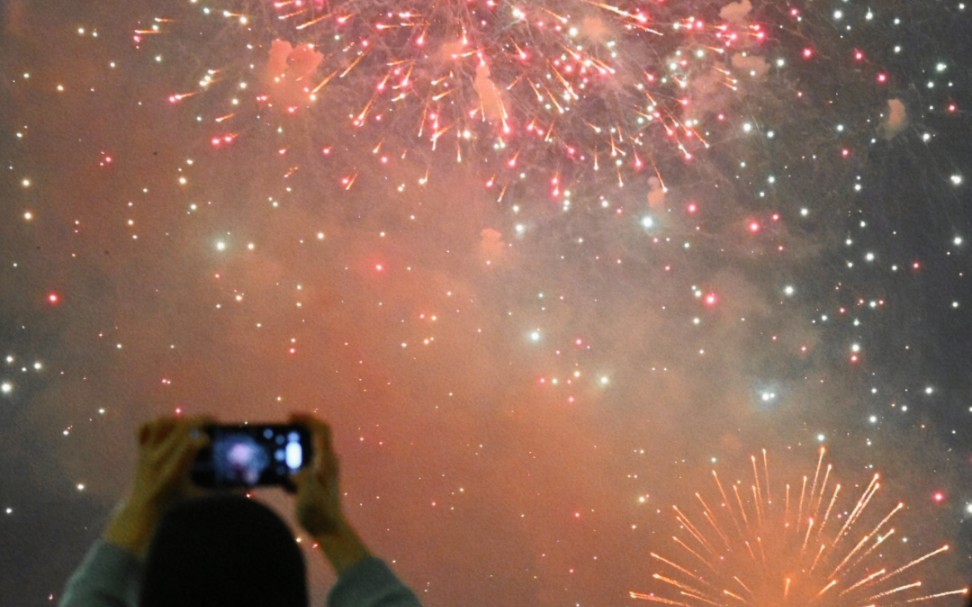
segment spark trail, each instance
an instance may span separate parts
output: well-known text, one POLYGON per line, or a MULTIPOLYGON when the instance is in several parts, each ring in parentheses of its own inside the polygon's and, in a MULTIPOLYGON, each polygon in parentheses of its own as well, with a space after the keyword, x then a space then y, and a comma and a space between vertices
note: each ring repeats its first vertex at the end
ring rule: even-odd
POLYGON ((883 512, 872 507, 881 486, 881 476, 875 473, 854 502, 841 503, 841 484, 832 478, 832 465, 825 461, 826 450, 821 447, 815 471, 794 484, 786 483, 779 492, 772 491, 767 450, 752 458, 752 480, 749 487, 738 481, 727 488, 715 471, 711 472, 716 496, 709 497, 700 492, 695 493, 698 511, 691 515, 676 505, 673 509, 681 534, 673 536, 675 557, 652 552, 654 592, 630 591, 629 597, 655 603, 688 607, 741 605, 763 607, 790 605, 805 607, 883 607, 925 602, 948 597, 968 595, 968 587, 928 593, 921 576, 923 564, 949 552, 948 543, 918 555, 902 555, 904 544, 889 541, 897 535, 894 519, 906 507, 900 502, 883 512))
POLYGON ((343 128, 381 155, 391 158, 414 154, 417 141, 427 150, 449 149, 459 163, 473 155, 487 166, 484 183, 501 194, 512 182, 541 180, 552 198, 560 198, 585 175, 601 173, 619 186, 636 177, 661 179, 665 164, 688 161, 733 130, 736 104, 749 82, 755 87, 771 68, 761 55, 767 27, 738 15, 701 19, 723 3, 680 3, 647 5, 576 0, 549 4, 443 0, 432 2, 283 0, 276 2, 235 1, 208 6, 185 22, 161 16, 133 33, 137 44, 153 44, 168 33, 178 38, 195 29, 195 36, 213 40, 212 59, 220 61, 198 76, 195 90, 176 92, 169 96, 171 103, 195 103, 218 136, 230 129, 252 127, 254 123, 283 124, 266 118, 277 114, 284 122, 307 114, 312 122, 343 128), (235 44, 238 53, 225 54, 235 44))

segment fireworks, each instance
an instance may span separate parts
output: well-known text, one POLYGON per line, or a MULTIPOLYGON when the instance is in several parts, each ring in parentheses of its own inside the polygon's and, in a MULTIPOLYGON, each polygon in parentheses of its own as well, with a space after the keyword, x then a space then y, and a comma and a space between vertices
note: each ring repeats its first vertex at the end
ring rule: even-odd
POLYGON ((908 604, 969 593, 967 588, 941 591, 924 588, 920 575, 929 561, 949 551, 947 544, 918 555, 902 556, 903 549, 892 547, 899 535, 894 525, 895 517, 906 507, 900 502, 882 511, 875 498, 881 486, 880 475, 875 473, 856 501, 851 501, 845 488, 833 478, 833 466, 825 461, 825 450, 821 448, 815 471, 794 484, 773 484, 766 450, 760 459, 752 457, 752 482, 748 487, 740 482, 726 485, 713 470, 714 493, 695 493, 697 504, 695 515, 674 505, 675 517, 682 534, 672 537, 676 547, 671 557, 651 552, 657 593, 630 592, 631 598, 671 605, 696 606, 708 605, 795 606, 882 606, 908 604))
MULTIPOLYGON (((502 192, 512 181, 541 179, 552 197, 560 199, 582 174, 603 172, 621 187, 633 174, 661 180, 661 165, 676 159, 688 161, 714 137, 725 137, 744 82, 760 82, 771 69, 760 48, 767 36, 762 26, 748 21, 749 3, 730 6, 715 14, 709 5, 706 20, 685 3, 654 4, 577 1, 548 4, 458 0, 431 2, 282 0, 274 3, 227 2, 220 8, 204 7, 203 14, 221 22, 223 29, 198 33, 218 40, 221 57, 233 43, 240 53, 195 75, 197 89, 170 94, 170 103, 195 103, 208 96, 205 120, 213 126, 213 147, 224 146, 249 127, 247 117, 281 128, 269 115, 285 120, 305 114, 322 125, 342 124, 384 161, 416 153, 414 148, 449 149, 458 163, 473 154, 487 165, 484 185, 502 192)), ((140 46, 153 34, 173 33, 190 26, 160 16, 134 34, 140 46)))
MULTIPOLYGON (((10 214, 1 225, 7 363, 0 370, 7 469, 36 471, 4 504, 12 549, 34 563, 55 543, 82 551, 93 519, 77 517, 108 492, 103 480, 129 473, 124 458, 100 458, 105 445, 130 445, 130 427, 153 414, 211 414, 227 419, 267 419, 312 408, 342 429, 348 461, 366 465, 347 496, 361 522, 372 521, 395 562, 416 572, 429 606, 479 602, 542 605, 617 603, 628 589, 682 605, 739 604, 881 605, 919 599, 962 586, 949 563, 967 563, 970 551, 969 267, 970 73, 964 66, 972 23, 966 3, 787 0, 181 0, 50 4, 13 0, 0 10, 4 63, 2 149, 10 214), (679 543, 632 560, 645 545, 628 509, 631 493, 660 495, 687 462, 751 440, 769 448, 812 443, 852 457, 860 471, 882 461, 912 476, 892 488, 864 473, 838 491, 825 459, 816 478, 812 453, 805 487, 776 461, 704 481, 706 491, 678 506, 679 543), (674 465, 637 479, 617 453, 674 465), (933 510, 937 525, 908 523, 918 503, 933 510), (441 550, 414 552, 434 529, 441 550), (71 530, 25 520, 40 512, 71 530), (504 540, 477 530, 518 529, 504 540)), ((21 604, 52 593, 50 576, 37 576, 21 604)), ((19 585, 25 575, 15 567, 4 573, 19 585)), ((947 594, 935 606, 962 602, 947 594)))

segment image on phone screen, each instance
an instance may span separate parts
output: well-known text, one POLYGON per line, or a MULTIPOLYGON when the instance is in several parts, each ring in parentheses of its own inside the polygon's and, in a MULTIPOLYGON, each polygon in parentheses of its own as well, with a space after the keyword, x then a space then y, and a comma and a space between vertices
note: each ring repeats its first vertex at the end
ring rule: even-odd
POLYGON ((309 459, 308 446, 309 442, 306 430, 300 426, 288 425, 236 425, 232 426, 212 426, 205 428, 211 439, 210 446, 202 451, 193 466, 193 481, 206 486, 236 486, 251 487, 261 485, 287 484, 290 474, 299 471, 309 459))

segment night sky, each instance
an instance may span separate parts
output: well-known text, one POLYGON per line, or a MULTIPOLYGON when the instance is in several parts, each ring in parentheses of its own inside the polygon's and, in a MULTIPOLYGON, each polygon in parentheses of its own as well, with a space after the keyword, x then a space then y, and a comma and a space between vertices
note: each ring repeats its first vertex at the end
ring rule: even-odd
MULTIPOLYGON (((334 425, 349 518, 428 605, 636 605, 670 600, 683 605, 898 605, 914 599, 955 607, 972 576, 972 240, 972 10, 956 0, 639 1, 195 0, 84 2, 5 0, 0 6, 0 590, 4 605, 51 605, 128 484, 137 424, 158 415, 209 414, 223 421, 275 422, 293 411, 314 412, 334 425)), ((320 556, 307 549, 316 605, 333 581, 320 556)), ((257 491, 291 521, 289 499, 278 490, 257 491)))

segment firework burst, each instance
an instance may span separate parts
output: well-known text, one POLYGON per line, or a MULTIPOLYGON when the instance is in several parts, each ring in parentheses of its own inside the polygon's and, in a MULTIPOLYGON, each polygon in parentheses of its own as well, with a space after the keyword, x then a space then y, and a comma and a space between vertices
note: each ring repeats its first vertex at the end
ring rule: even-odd
POLYGON ((196 87, 170 95, 171 103, 199 103, 199 118, 213 126, 212 145, 221 146, 258 123, 281 130, 281 122, 305 115, 337 134, 340 124, 382 158, 400 158, 419 149, 450 151, 459 163, 472 154, 486 165, 484 184, 500 193, 519 180, 541 180, 553 198, 559 198, 584 175, 602 173, 619 186, 640 173, 663 184, 661 165, 673 160, 690 161, 711 140, 733 132, 733 114, 744 81, 762 81, 771 67, 760 54, 766 28, 747 19, 747 11, 719 11, 723 3, 683 4, 603 3, 584 0, 550 4, 457 0, 431 2, 282 0, 277 2, 228 2, 203 9, 204 21, 189 12, 184 21, 161 16, 134 32, 138 46, 159 34, 193 34, 212 39, 221 52, 236 43, 237 54, 210 57, 215 63, 190 76, 196 87))
POLYGON ((657 592, 630 592, 630 597, 650 602, 687 607, 745 605, 760 607, 791 605, 797 606, 872 607, 909 604, 968 594, 968 588, 939 591, 926 590, 920 575, 929 561, 950 551, 947 544, 918 555, 902 556, 891 540, 896 539, 895 517, 906 507, 900 502, 884 510, 872 505, 881 486, 880 475, 875 473, 855 502, 845 498, 849 492, 833 478, 833 466, 825 461, 825 450, 821 448, 815 471, 794 484, 773 485, 766 450, 761 458, 751 457, 753 482, 725 484, 713 470, 713 490, 708 496, 697 491, 694 515, 676 505, 672 507, 682 535, 673 536, 674 556, 651 553, 657 592))

